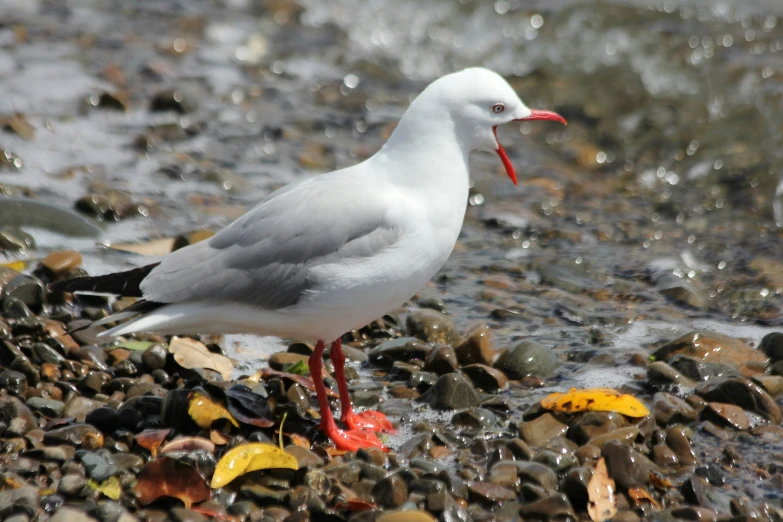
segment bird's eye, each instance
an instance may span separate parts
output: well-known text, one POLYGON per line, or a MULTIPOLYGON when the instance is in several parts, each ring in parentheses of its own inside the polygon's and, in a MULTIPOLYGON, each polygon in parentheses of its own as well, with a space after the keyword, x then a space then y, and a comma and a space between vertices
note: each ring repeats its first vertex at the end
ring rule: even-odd
POLYGON ((502 112, 506 109, 505 108, 504 104, 500 103, 498 103, 492 106, 492 111, 497 114, 502 112))

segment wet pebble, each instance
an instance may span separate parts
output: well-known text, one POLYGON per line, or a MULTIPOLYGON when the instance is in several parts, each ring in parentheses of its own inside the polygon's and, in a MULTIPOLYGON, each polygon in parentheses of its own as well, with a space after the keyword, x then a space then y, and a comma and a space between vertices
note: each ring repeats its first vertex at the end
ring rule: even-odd
POLYGON ((395 474, 380 480, 372 487, 372 495, 376 503, 381 506, 388 508, 394 508, 399 507, 408 499, 408 491, 406 482, 399 476, 395 474))
POLYGON ((521 438, 530 445, 536 447, 543 447, 555 437, 563 436, 568 430, 568 426, 558 421, 553 415, 547 413, 532 421, 524 422, 518 426, 521 438))
POLYGON ((747 430, 750 426, 750 421, 743 409, 735 405, 722 403, 710 402, 707 407, 703 411, 702 415, 706 418, 720 425, 738 430, 747 430))
POLYGON ((481 324, 470 330, 460 344, 455 347, 455 352, 460 365, 465 366, 477 364, 479 365, 492 366, 494 360, 495 350, 492 339, 491 331, 487 325, 481 324))
POLYGON ((502 352, 494 364, 495 368, 499 369, 512 379, 519 379, 529 375, 533 375, 545 379, 553 375, 560 363, 550 349, 534 341, 525 341, 515 346, 502 352))
POLYGON ((489 366, 482 364, 471 364, 462 368, 462 372, 469 377, 475 386, 487 392, 495 392, 503 390, 508 387, 508 380, 502 372, 489 366))
POLYGON ((696 388, 696 393, 708 401, 734 404, 748 410, 759 414, 767 418, 776 424, 780 424, 782 418, 781 409, 772 397, 757 384, 748 379, 740 377, 723 377, 704 382, 696 388))
POLYGON ((440 409, 463 409, 473 407, 478 405, 479 399, 472 385, 468 379, 461 375, 454 373, 450 373, 440 377, 433 387, 424 394, 421 398, 430 404, 433 408, 440 409))
POLYGON ((424 370, 440 375, 455 371, 459 365, 456 354, 451 346, 445 345, 437 345, 428 354, 425 363, 424 370))
POLYGON ((10 394, 18 396, 23 396, 27 389, 27 379, 23 373, 7 369, 0 372, 0 388, 5 388, 10 394))
POLYGON ((620 488, 625 489, 635 487, 644 486, 649 483, 651 470, 654 465, 645 457, 630 447, 618 441, 609 441, 602 446, 601 451, 602 455, 606 460, 607 469, 609 474, 615 481, 620 488))
POLYGON ((409 335, 413 336, 426 342, 440 344, 455 345, 460 342, 461 337, 453 321, 443 314, 431 309, 421 309, 408 315, 406 321, 406 325, 409 335))
POLYGON ((385 341, 369 352, 369 361, 375 366, 386 368, 391 368, 395 361, 425 360, 431 348, 427 345, 416 339, 409 337, 399 338, 385 341))

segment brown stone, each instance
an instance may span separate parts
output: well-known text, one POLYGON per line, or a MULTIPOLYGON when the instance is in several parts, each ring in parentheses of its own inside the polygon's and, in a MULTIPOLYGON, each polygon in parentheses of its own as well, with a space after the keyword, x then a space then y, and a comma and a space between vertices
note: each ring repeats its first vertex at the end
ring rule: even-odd
POLYGON ((707 407, 703 411, 702 415, 706 418, 721 425, 730 427, 739 430, 747 430, 750 426, 750 422, 748 416, 741 407, 731 404, 720 403, 714 402, 710 402, 707 407))
POLYGON ((289 366, 301 361, 307 364, 309 357, 300 354, 285 352, 278 352, 269 357, 269 367, 280 372, 289 366))
POLYGON ((465 366, 475 364, 482 364, 488 366, 492 366, 494 358, 495 352, 492 339, 491 331, 486 324, 481 324, 470 330, 460 344, 455 348, 455 352, 460 365, 465 366))
POLYGON ((56 275, 66 272, 81 265, 82 261, 82 257, 80 253, 73 251, 56 251, 49 254, 42 260, 41 264, 56 275))
POLYGON ((655 360, 668 361, 675 355, 681 354, 703 361, 729 365, 737 368, 744 375, 756 373, 763 373, 768 360, 765 354, 750 347, 738 339, 713 332, 705 331, 692 331, 662 346, 653 352, 652 356, 655 360))
POLYGON ((520 435, 523 440, 532 446, 543 447, 553 438, 565 435, 568 430, 568 426, 560 422, 548 412, 532 421, 520 423, 519 427, 520 435))

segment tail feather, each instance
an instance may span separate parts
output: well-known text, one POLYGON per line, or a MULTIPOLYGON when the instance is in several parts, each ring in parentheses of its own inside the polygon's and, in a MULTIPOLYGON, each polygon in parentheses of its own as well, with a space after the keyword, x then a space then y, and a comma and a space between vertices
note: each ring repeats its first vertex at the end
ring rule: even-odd
POLYGON ((51 292, 90 292, 112 294, 130 297, 142 297, 140 284, 159 263, 156 263, 126 271, 98 276, 83 277, 57 282, 50 286, 51 292))

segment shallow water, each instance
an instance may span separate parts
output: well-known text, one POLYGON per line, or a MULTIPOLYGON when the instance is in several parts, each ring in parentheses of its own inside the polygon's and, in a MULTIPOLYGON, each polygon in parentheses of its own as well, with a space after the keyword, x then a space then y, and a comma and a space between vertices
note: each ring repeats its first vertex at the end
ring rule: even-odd
MULTIPOLYGON (((73 248, 84 252, 87 271, 99 273, 155 261, 141 256, 109 250, 106 245, 223 226, 270 191, 294 179, 356 163, 379 148, 393 123, 416 93, 437 75, 471 65, 485 65, 507 75, 529 106, 557 110, 569 120, 568 128, 541 123, 506 126, 500 136, 521 178, 519 188, 509 184, 494 156, 477 154, 472 159, 473 187, 463 235, 446 268, 418 297, 441 299, 463 332, 476 322, 491 323, 498 347, 529 337, 552 347, 566 362, 549 385, 554 389, 591 385, 618 386, 633 382, 640 371, 626 364, 630 353, 649 353, 650 347, 698 327, 758 341, 765 332, 779 327, 783 308, 782 186, 783 118, 783 3, 776 0, 694 1, 436 1, 346 0, 289 2, 232 0, 220 2, 65 2, 0 1, 0 114, 23 113, 36 131, 31 141, 5 130, 0 146, 21 158, 22 168, 0 171, 0 183, 9 193, 26 186, 42 201, 68 206, 83 195, 119 188, 145 211, 120 222, 102 223, 101 238, 75 239, 48 231, 31 230, 39 246, 28 255, 35 259, 54 249, 73 248), (164 89, 181 89, 188 112, 149 112, 150 101, 164 89), (94 106, 105 91, 127 95, 127 113, 94 106), (597 353, 611 353, 618 366, 585 365, 597 353), (660 289, 683 286, 687 304, 667 298, 660 289), (140 151, 133 140, 145 133, 153 145, 140 151)), ((226 343, 248 371, 275 349, 275 341, 233 337, 226 343)))

